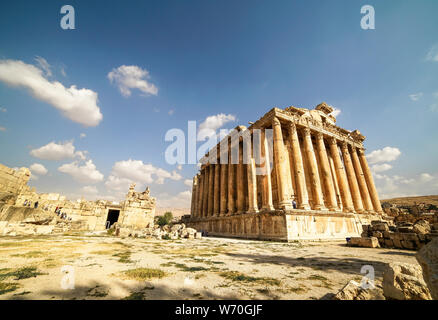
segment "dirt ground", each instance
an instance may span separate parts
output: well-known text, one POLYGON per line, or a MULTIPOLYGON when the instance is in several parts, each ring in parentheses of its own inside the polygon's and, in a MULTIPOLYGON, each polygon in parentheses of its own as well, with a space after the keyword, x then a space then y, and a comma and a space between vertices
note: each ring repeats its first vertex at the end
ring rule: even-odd
POLYGON ((359 273, 363 265, 374 266, 377 284, 381 281, 384 264, 394 261, 416 263, 414 252, 391 249, 352 248, 346 246, 344 242, 302 242, 284 243, 216 238, 204 238, 200 240, 164 240, 120 238, 103 235, 70 235, 15 237, 0 237, 0 299, 324 299, 337 292, 350 280, 361 281, 363 274, 359 273))

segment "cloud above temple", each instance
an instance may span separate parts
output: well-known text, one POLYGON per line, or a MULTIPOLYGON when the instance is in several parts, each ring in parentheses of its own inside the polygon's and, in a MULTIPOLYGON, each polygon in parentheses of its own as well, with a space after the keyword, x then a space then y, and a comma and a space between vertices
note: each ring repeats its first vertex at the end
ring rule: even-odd
POLYGON ((119 90, 124 97, 130 97, 132 89, 137 89, 144 94, 153 95, 158 95, 158 88, 153 84, 149 82, 150 76, 148 71, 137 66, 133 65, 129 66, 123 65, 113 69, 107 76, 111 83, 114 83, 119 89, 119 90))
POLYGON ((28 90, 32 96, 51 105, 60 111, 63 116, 73 121, 81 124, 85 126, 98 126, 103 117, 98 106, 98 94, 92 90, 84 88, 79 89, 74 85, 67 88, 61 83, 57 81, 49 81, 47 77, 51 72, 46 60, 40 57, 36 57, 40 68, 33 65, 24 63, 23 61, 15 60, 0 60, 0 81, 1 81, 11 86, 24 88, 28 90))
POLYGON ((163 185, 166 179, 177 181, 182 179, 182 176, 175 170, 171 172, 165 170, 161 168, 156 167, 151 164, 146 164, 142 161, 129 159, 130 160, 119 161, 114 164, 110 175, 105 183, 106 186, 110 189, 118 191, 127 190, 129 184, 133 183, 150 184, 154 183, 163 185))
POLYGON ((89 183, 93 184, 104 180, 104 175, 98 171, 92 160, 91 159, 86 161, 82 166, 79 161, 75 161, 71 163, 65 164, 59 167, 58 171, 69 175, 76 181, 82 183, 89 183))
POLYGON ((394 161, 401 155, 401 151, 397 148, 395 147, 391 147, 387 146, 382 149, 372 151, 372 152, 367 155, 366 156, 370 164, 372 164, 384 162, 389 162, 394 161))
POLYGON ((409 95, 409 98, 413 101, 418 101, 423 95, 423 93, 421 92, 418 93, 409 95))
POLYGON ((429 50, 426 56, 426 60, 429 61, 438 62, 438 44, 436 44, 429 50))
POLYGON ((30 155, 37 158, 45 160, 58 160, 71 159, 76 157, 82 160, 85 160, 85 155, 88 151, 75 151, 75 146, 73 145, 73 141, 69 141, 62 143, 63 142, 57 143, 53 141, 42 147, 30 151, 30 155))
POLYGON ((198 128, 198 134, 197 138, 199 142, 211 137, 217 136, 217 130, 221 128, 226 124, 230 122, 236 122, 236 116, 231 114, 227 115, 221 112, 220 114, 208 116, 203 122, 201 122, 198 128))
POLYGON ((46 175, 48 172, 48 171, 43 165, 38 163, 34 163, 28 168, 31 170, 32 174, 42 175, 46 175))
POLYGON ((157 198, 157 207, 174 208, 190 208, 191 202, 191 191, 187 190, 179 193, 175 195, 170 195, 166 193, 159 194, 156 198, 157 198))

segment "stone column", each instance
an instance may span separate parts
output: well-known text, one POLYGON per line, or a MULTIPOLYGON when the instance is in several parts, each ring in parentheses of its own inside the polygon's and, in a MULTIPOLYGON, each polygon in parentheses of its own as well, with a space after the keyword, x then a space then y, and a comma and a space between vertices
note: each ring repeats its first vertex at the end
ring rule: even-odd
POLYGON ((318 166, 312 142, 310 128, 304 128, 303 132, 304 134, 304 149, 307 155, 309 172, 310 181, 309 181, 311 188, 313 196, 313 200, 314 210, 323 210, 325 209, 322 191, 320 179, 319 177, 318 166))
POLYGON ((257 179, 255 161, 256 160, 251 157, 250 156, 249 162, 247 166, 248 188, 248 195, 249 205, 248 212, 252 213, 257 212, 258 212, 257 195, 257 179))
POLYGON ((273 130, 273 141, 274 163, 276 175, 278 199, 279 207, 282 209, 288 210, 292 209, 291 202, 288 198, 289 193, 288 186, 286 179, 287 175, 286 158, 286 154, 283 139, 281 124, 278 118, 274 117, 272 122, 273 130))
POLYGON ((275 210, 273 205, 272 192, 271 173, 271 169, 269 149, 268 141, 267 141, 265 133, 265 129, 263 127, 261 134, 261 155, 264 160, 263 169, 264 174, 262 180, 263 189, 262 192, 262 206, 263 210, 270 211, 275 210))
POLYGON ((297 208, 300 209, 309 210, 310 208, 307 191, 305 177, 304 167, 301 152, 299 139, 295 123, 290 122, 289 126, 291 143, 294 165, 294 171, 296 183, 297 193, 297 208))
POLYGON ((364 211, 357 179, 355 173, 351 157, 348 148, 348 144, 344 141, 342 144, 342 151, 344 162, 345 167, 350 188, 351 193, 354 206, 356 212, 361 213, 364 211))
POLYGON ((226 164, 221 164, 220 167, 221 176, 220 179, 220 215, 223 216, 227 211, 227 195, 228 183, 227 179, 228 173, 228 165, 226 164))
POLYGON ((244 146, 239 143, 239 160, 237 166, 236 178, 237 190, 237 214, 241 214, 245 212, 245 200, 244 195, 245 197, 244 188, 244 176, 243 151, 243 147, 244 146))
POLYGON ((205 165, 204 171, 205 173, 204 185, 203 189, 204 193, 203 200, 202 215, 203 217, 207 217, 208 215, 208 206, 209 188, 210 174, 208 165, 205 165))
POLYGON ((381 213, 383 212, 379 199, 378 194, 376 189, 371 171, 369 168, 363 149, 359 149, 358 152, 361 165, 365 178, 367 184, 373 207, 376 212, 381 213))
POLYGON ((214 175, 215 177, 214 166, 211 164, 209 164, 209 181, 208 188, 209 186, 208 199, 208 205, 207 216, 211 216, 213 215, 214 201, 214 175))
POLYGON ((197 218, 201 218, 202 216, 203 211, 202 204, 204 193, 203 195, 204 185, 204 179, 205 179, 203 170, 201 169, 200 175, 198 183, 199 187, 197 203, 197 218))
POLYGON ((323 134, 319 131, 316 135, 317 152, 320 160, 321 170, 322 177, 321 178, 324 184, 326 192, 326 196, 327 206, 330 211, 334 211, 339 210, 337 202, 335 187, 334 188, 332 177, 331 178, 330 166, 328 158, 327 151, 325 146, 323 134))
POLYGON ((234 195, 236 191, 236 187, 235 170, 236 165, 232 164, 231 159, 231 147, 230 147, 228 155, 228 190, 227 215, 231 215, 236 212, 236 205, 234 195))
POLYGON ((341 195, 341 199, 343 204, 343 210, 346 212, 354 212, 354 208, 348 183, 345 171, 340 156, 336 138, 333 137, 329 139, 330 145, 330 149, 332 157, 334 162, 337 178, 338 183, 341 195))
POLYGON ((196 201, 197 187, 198 175, 195 175, 193 179, 192 186, 191 206, 191 216, 194 217, 196 212, 196 201))
POLYGON ((220 164, 218 163, 216 164, 214 164, 215 171, 214 188, 214 198, 213 211, 213 215, 219 215, 220 209, 220 164))
POLYGON ((363 173, 356 149, 353 145, 351 154, 355 171, 359 186, 362 197, 363 202, 366 212, 372 213, 371 212, 373 211, 373 207, 372 203, 365 178, 364 173, 363 173))

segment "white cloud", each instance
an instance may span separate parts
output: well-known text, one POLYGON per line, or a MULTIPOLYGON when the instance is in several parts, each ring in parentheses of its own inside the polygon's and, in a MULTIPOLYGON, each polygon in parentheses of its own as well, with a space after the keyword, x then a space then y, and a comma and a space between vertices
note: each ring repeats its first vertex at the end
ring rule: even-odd
POLYGON ((118 87, 120 91, 123 96, 128 97, 131 95, 131 89, 137 89, 146 94, 157 95, 158 93, 158 88, 153 84, 147 81, 150 77, 148 71, 137 66, 132 65, 130 66, 123 65, 114 69, 108 73, 108 78, 111 83, 115 83, 118 87))
POLYGON ((179 193, 176 195, 172 196, 166 193, 159 194, 156 198, 157 198, 157 207, 172 208, 190 208, 191 204, 191 191, 187 190, 179 193))
POLYGON ((373 164, 381 162, 388 162, 396 160, 401 154, 400 150, 397 148, 391 147, 387 146, 389 147, 385 147, 382 149, 372 151, 370 154, 366 155, 370 164, 373 164))
POLYGON ((168 111, 168 113, 169 115, 173 115, 174 113, 174 109, 172 109, 168 111))
POLYGON ((81 139, 86 137, 86 134, 85 133, 81 133, 80 136, 81 139))
POLYGON ((81 188, 81 191, 86 194, 97 194, 98 192, 98 190, 96 186, 85 186, 81 188))
POLYGON ((392 166, 386 163, 382 163, 384 164, 376 164, 371 167, 371 169, 373 173, 377 173, 387 171, 393 168, 392 167, 392 166))
POLYGON ((215 115, 209 116, 199 125, 198 132, 198 141, 202 141, 209 137, 217 135, 216 131, 221 128, 227 123, 236 121, 235 115, 229 114, 227 115, 222 113, 215 115))
POLYGON ((438 193, 438 184, 433 184, 438 180, 437 177, 428 173, 423 173, 419 175, 411 178, 407 178, 402 176, 396 175, 391 176, 375 174, 375 182, 379 195, 380 199, 386 199, 390 198, 407 196, 430 195, 438 193))
POLYGON ((43 57, 36 56, 35 60, 36 60, 39 66, 43 71, 44 69, 45 74, 47 77, 51 77, 52 76, 51 67, 49 64, 46 59, 42 58, 43 57))
POLYGON ((409 95, 409 98, 413 101, 418 101, 423 95, 423 93, 421 92, 419 93, 409 95))
POLYGON ((193 180, 189 179, 185 179, 187 180, 184 180, 184 184, 187 186, 192 187, 193 180))
POLYGON ((28 168, 30 169, 32 174, 41 175, 46 175, 48 171, 43 165, 38 163, 34 163, 28 168))
POLYGON ((0 60, 0 80, 12 86, 27 88, 31 94, 36 98, 50 104, 60 111, 64 116, 73 121, 88 126, 97 126, 102 119, 102 115, 97 105, 98 97, 97 93, 89 89, 79 89, 74 85, 68 88, 64 87, 64 85, 57 81, 52 82, 47 79, 42 70, 33 65, 27 64, 18 60, 0 60))
POLYGON ((434 180, 434 177, 428 173, 424 173, 420 174, 420 181, 424 182, 428 182, 434 180))
POLYGON ((177 181, 182 179, 181 175, 175 171, 170 172, 156 167, 151 164, 145 164, 140 160, 134 160, 130 159, 128 160, 120 161, 115 163, 112 169, 112 171, 105 184, 109 189, 118 190, 125 189, 127 185, 133 182, 145 184, 157 183, 158 184, 163 184, 166 179, 177 181))
POLYGON ((341 114, 341 110, 337 108, 334 108, 331 114, 333 116, 336 118, 341 114))
POLYGON ((39 148, 30 151, 31 155, 37 158, 47 160, 60 160, 78 157, 82 160, 85 160, 85 155, 88 151, 76 151, 72 141, 56 143, 53 141, 46 145, 39 148))
POLYGON ((429 61, 431 61, 438 62, 438 45, 434 45, 429 51, 426 56, 426 60, 429 61))
POLYGON ((91 159, 87 161, 81 166, 77 160, 71 163, 65 164, 59 167, 57 171, 68 174, 74 178, 77 181, 81 183, 96 183, 101 181, 104 179, 104 175, 97 170, 91 159))

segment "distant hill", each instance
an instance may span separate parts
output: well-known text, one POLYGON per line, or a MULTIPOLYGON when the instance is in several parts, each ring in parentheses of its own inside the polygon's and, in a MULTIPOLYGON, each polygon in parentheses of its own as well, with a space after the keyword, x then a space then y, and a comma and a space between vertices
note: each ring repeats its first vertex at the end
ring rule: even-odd
POLYGON ((155 215, 157 216, 161 216, 165 214, 164 213, 169 211, 172 212, 174 218, 175 217, 180 217, 184 215, 189 215, 190 213, 190 208, 160 208, 156 207, 155 211, 155 215))
POLYGON ((402 197, 387 199, 381 200, 382 204, 384 202, 388 202, 392 204, 406 206, 411 206, 417 204, 431 204, 437 206, 438 206, 438 195, 431 195, 427 196, 418 196, 402 197))

